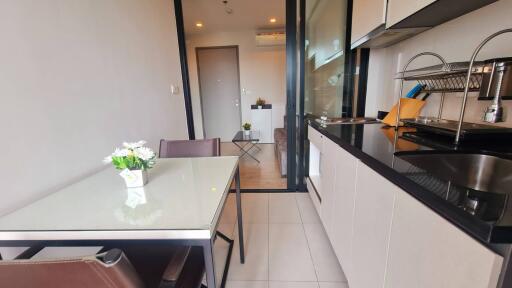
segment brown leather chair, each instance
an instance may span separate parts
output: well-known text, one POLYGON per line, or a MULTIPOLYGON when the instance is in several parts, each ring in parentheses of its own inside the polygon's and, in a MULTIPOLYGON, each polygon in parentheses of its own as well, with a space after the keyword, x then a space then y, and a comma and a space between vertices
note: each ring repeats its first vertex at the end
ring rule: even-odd
POLYGON ((20 260, 21 259, 0 261, 0 287, 21 288, 32 287, 65 288, 69 287, 80 288, 141 288, 145 287, 135 270, 128 259, 120 249, 113 249, 106 252, 91 256, 75 258, 55 260, 34 260, 32 259, 20 260))
POLYGON ((160 158, 172 158, 195 157, 207 157, 220 156, 220 138, 213 138, 215 139, 193 140, 160 140, 160 144, 159 155, 160 158))
POLYGON ((42 246, 35 246, 28 249, 13 260, 0 261, 0 287, 6 287, 19 288, 23 287, 60 288, 68 287, 79 288, 119 288, 123 287, 132 288, 196 288, 201 287, 204 273, 204 260, 201 247, 179 246, 170 246, 166 244, 129 245, 117 244, 117 246, 123 247, 123 250, 115 248, 96 255, 55 259, 30 259, 36 252, 41 250, 42 246))

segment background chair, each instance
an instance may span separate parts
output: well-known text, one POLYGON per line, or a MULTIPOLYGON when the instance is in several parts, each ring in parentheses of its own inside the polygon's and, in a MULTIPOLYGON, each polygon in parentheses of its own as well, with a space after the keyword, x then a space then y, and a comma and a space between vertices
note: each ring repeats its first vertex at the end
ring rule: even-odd
POLYGON ((160 144, 159 155, 160 158, 172 158, 195 157, 208 157, 219 156, 221 155, 220 148, 220 138, 213 138, 215 139, 193 140, 160 140, 160 144))

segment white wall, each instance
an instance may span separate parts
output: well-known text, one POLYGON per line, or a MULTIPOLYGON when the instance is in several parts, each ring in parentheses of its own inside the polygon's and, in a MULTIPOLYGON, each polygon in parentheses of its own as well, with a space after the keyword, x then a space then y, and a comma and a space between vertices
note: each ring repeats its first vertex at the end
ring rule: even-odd
POLYGON ((194 124, 197 138, 202 138, 203 127, 202 122, 201 108, 195 49, 197 47, 222 46, 239 45, 240 82, 241 92, 242 122, 251 122, 250 105, 255 103, 258 97, 265 99, 268 103, 272 104, 273 109, 272 120, 272 129, 284 126, 283 117, 285 115, 286 99, 286 57, 285 46, 269 47, 256 47, 255 38, 255 31, 242 31, 238 32, 223 32, 193 35, 187 35, 187 51, 191 91, 194 119, 194 124))
MULTIPOLYGON (((394 79, 396 73, 401 70, 407 61, 416 54, 425 51, 437 52, 449 62, 468 61, 477 45, 486 37, 499 30, 512 27, 512 18, 510 14, 512 10, 512 0, 501 0, 422 33, 414 37, 390 47, 381 49, 371 49, 370 56, 366 110, 366 116, 376 116, 378 110, 384 110, 389 111, 392 105, 398 101, 399 89, 399 81, 394 79)), ((483 60, 491 58, 512 56, 512 34, 505 34, 487 43, 476 60, 483 60)), ((476 93, 471 93, 466 112, 465 121, 474 122, 481 122, 484 108, 489 105, 491 101, 476 101, 476 93)), ((458 120, 460 110, 461 100, 463 93, 454 93, 446 96, 443 118, 458 120)), ((434 94, 428 99, 427 104, 423 110, 423 115, 437 116, 440 94, 434 94)), ((439 64, 440 62, 434 58, 425 56, 417 59, 409 68, 418 68, 424 66, 439 64)), ((503 101, 511 116, 512 114, 512 101, 503 101)), ((404 89, 404 95, 416 83, 409 82, 404 89)), ((512 116, 507 118, 506 122, 499 125, 512 126, 512 116)))
POLYGON ((156 150, 160 138, 185 139, 187 135, 183 95, 170 95, 170 84, 181 84, 175 22, 172 1, 166 0, 50 0, 42 1, 20 0, 2 0, 0 4, 0 124, 2 160, 0 167, 1 190, 0 213, 4 213, 55 190, 101 168, 103 158, 124 141, 144 139, 156 150))

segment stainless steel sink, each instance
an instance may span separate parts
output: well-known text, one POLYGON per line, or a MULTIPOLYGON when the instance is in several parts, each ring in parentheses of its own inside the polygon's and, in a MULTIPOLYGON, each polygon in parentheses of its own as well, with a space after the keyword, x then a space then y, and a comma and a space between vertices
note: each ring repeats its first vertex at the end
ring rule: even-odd
POLYGON ((397 153, 398 157, 436 177, 446 181, 450 181, 454 184, 480 191, 506 194, 512 191, 512 160, 484 154, 454 153, 419 153, 415 154, 401 153, 397 153))

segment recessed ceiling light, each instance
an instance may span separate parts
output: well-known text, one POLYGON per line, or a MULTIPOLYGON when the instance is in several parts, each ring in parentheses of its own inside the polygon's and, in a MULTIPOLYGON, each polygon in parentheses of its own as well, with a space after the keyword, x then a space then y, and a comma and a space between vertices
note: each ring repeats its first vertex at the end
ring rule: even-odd
POLYGON ((277 21, 277 19, 275 18, 271 18, 269 19, 270 23, 276 23, 277 21))
POLYGON ((195 26, 200 28, 203 27, 203 23, 201 22, 197 22, 195 25, 195 26))

